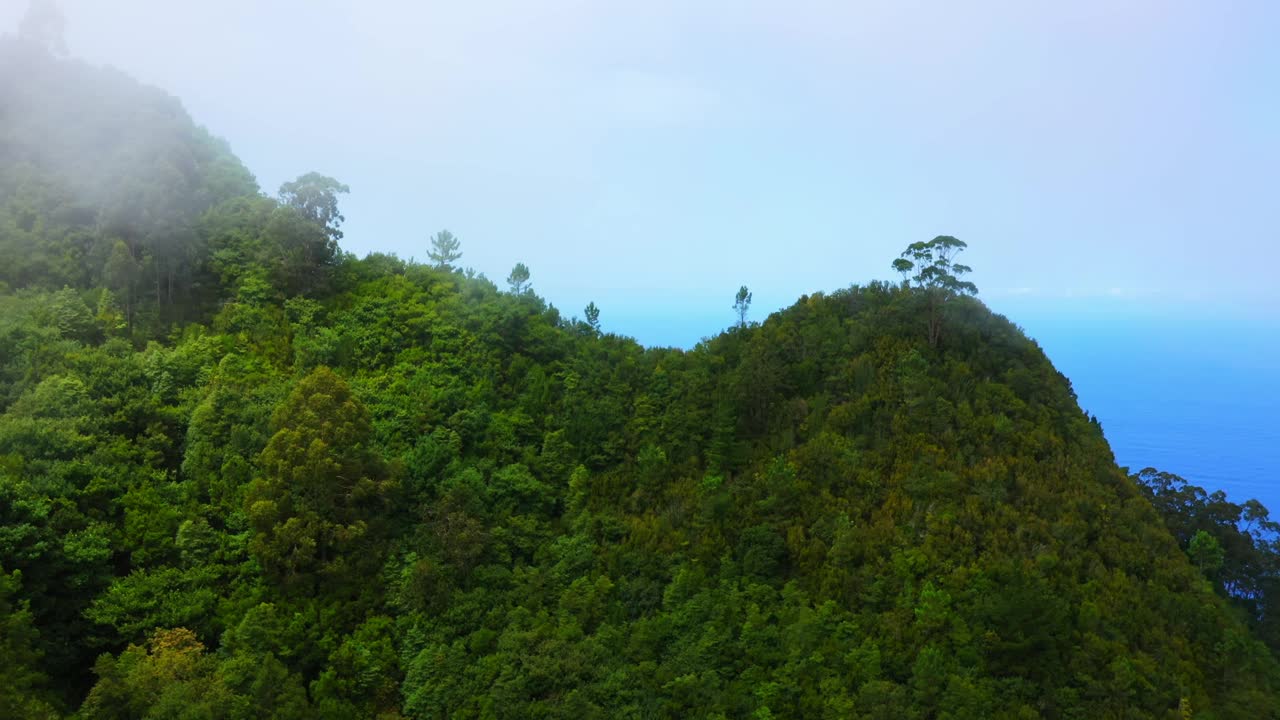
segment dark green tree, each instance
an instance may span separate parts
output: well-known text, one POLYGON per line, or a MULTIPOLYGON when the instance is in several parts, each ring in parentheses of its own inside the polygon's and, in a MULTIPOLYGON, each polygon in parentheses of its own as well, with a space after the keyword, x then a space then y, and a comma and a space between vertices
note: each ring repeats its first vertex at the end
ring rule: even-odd
POLYGON ((303 217, 322 228, 327 236, 335 243, 344 236, 339 227, 345 219, 338 207, 338 195, 348 193, 350 188, 331 177, 314 172, 310 172, 282 185, 279 191, 279 198, 282 203, 297 210, 303 217))
POLYGON ((123 303, 126 324, 131 331, 133 325, 135 302, 135 290, 140 274, 140 267, 126 243, 122 240, 116 240, 113 244, 104 269, 104 279, 107 285, 123 303))
POLYGON ((1187 550, 1189 557, 1196 566, 1209 577, 1214 577, 1223 566, 1225 554, 1218 540, 1205 530, 1199 530, 1190 540, 1187 550))
POLYGON ((525 295, 531 292, 531 287, 529 283, 530 277, 530 272, 527 266, 523 262, 518 262, 513 268, 506 280, 512 294, 519 296, 525 295))
POLYGON ((44 693, 48 680, 40 671, 39 635, 26 602, 17 599, 21 573, 14 571, 11 575, 0 566, 0 717, 10 718, 51 719, 58 717, 44 693))
POLYGON ((330 226, 323 225, 295 207, 286 205, 275 208, 261 232, 260 249, 264 256, 263 260, 271 272, 273 284, 287 295, 320 293, 327 287, 331 272, 339 260, 340 252, 334 233, 342 234, 330 226))
POLYGON ((893 263, 893 268, 904 276, 904 280, 926 297, 928 324, 928 339, 931 347, 936 347, 941 337, 944 310, 951 298, 963 295, 976 295, 977 287, 972 283, 961 278, 972 270, 968 266, 954 262, 959 253, 966 248, 967 244, 951 236, 938 236, 930 241, 912 243, 893 263))
POLYGON ((600 310, 593 301, 588 303, 584 310, 584 314, 588 325, 594 332, 600 332, 600 321, 599 323, 600 310))
POLYGON ((244 505, 253 533, 249 548, 272 578, 285 585, 313 591, 322 576, 338 584, 356 580, 377 563, 378 533, 387 506, 389 487, 382 462, 372 447, 372 429, 368 412, 352 393, 345 380, 323 366, 302 379, 273 416, 274 433, 258 460, 262 474, 249 485, 244 505))

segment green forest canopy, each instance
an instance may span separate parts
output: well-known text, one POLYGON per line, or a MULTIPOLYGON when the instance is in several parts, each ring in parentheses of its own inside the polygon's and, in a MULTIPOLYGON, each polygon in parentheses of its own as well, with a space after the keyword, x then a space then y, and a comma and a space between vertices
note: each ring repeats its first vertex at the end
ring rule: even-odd
POLYGON ((568 320, 530 290, 531 270, 517 262, 505 290, 454 265, 463 247, 452 233, 434 235, 430 266, 375 254, 360 260, 340 251, 340 182, 311 172, 267 198, 225 144, 193 124, 176 99, 12 38, 0 40, 0 501, 0 717, 171 718, 1257 718, 1278 716, 1277 527, 1255 500, 1238 505, 1152 468, 1130 477, 1116 464, 1100 428, 1033 340, 975 299, 954 237, 913 244, 894 265, 906 279, 810 295, 759 323, 747 322, 748 288, 735 297, 740 323, 689 351, 648 347, 600 330, 600 307, 568 320))

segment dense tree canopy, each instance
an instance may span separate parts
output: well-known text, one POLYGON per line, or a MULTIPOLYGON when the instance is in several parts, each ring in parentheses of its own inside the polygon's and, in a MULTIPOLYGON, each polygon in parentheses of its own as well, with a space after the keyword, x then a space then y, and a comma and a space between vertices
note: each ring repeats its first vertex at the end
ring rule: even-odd
POLYGON ((122 78, 10 41, 0 42, 0 95, 15 102, 0 121, 0 716, 114 718, 1270 718, 1280 705, 1276 526, 1256 501, 1238 505, 1151 469, 1132 477, 1116 465, 1102 432, 1037 345, 971 295, 950 237, 908 249, 914 282, 872 284, 805 296, 789 308, 683 351, 646 347, 603 330, 593 303, 584 322, 566 319, 528 289, 529 270, 518 263, 505 293, 483 277, 379 254, 358 260, 337 249, 338 181, 310 174, 268 199, 221 143, 194 127, 174 101, 122 78))

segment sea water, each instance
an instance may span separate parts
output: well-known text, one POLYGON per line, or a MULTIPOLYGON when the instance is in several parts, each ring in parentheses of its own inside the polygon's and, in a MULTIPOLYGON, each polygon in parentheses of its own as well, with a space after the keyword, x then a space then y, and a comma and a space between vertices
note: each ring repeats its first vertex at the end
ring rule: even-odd
POLYGON ((1134 472, 1149 466, 1175 474, 1210 491, 1223 490, 1232 503, 1257 498, 1280 520, 1280 327, 1261 321, 1235 321, 1224 318, 1088 313, 1080 316, 1033 314, 1020 324, 1041 345, 1057 369, 1070 379, 1083 409, 1097 416, 1119 464, 1134 472))

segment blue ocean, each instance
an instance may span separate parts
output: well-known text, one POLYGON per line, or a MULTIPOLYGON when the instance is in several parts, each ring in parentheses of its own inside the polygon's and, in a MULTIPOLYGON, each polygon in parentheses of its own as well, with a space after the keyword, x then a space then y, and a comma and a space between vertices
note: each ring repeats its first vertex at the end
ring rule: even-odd
POLYGON ((1179 475, 1209 491, 1222 490, 1233 503, 1256 497, 1280 520, 1280 362, 1280 327, 1264 322, 1234 322, 1217 318, 1200 317, 1180 320, 1138 315, 1111 316, 1103 312, 1072 317, 1050 314, 1008 315, 1038 341, 1058 370, 1070 379, 1083 408, 1098 417, 1119 464, 1135 471, 1150 466, 1179 475))

